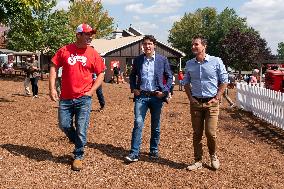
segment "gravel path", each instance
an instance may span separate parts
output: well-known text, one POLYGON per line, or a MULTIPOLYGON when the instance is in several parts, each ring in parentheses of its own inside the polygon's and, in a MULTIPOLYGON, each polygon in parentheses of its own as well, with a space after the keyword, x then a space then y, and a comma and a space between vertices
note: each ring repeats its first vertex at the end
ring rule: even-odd
MULTIPOLYGON (((177 188, 284 188, 284 132, 256 118, 249 113, 236 109, 229 109, 227 102, 222 102, 218 134, 219 157, 221 164, 221 169, 217 171, 210 170, 208 152, 206 146, 206 141, 204 137, 204 158, 205 168, 194 172, 184 170, 193 159, 192 138, 192 132, 189 113, 189 105, 185 93, 175 90, 173 98, 170 103, 165 105, 163 110, 161 128, 160 159, 154 162, 149 160, 147 154, 149 150, 149 115, 145 123, 140 161, 132 164, 125 164, 123 158, 128 154, 133 124, 133 104, 127 84, 104 84, 103 88, 107 104, 104 113, 97 112, 99 105, 96 97, 94 96, 90 127, 88 131, 88 141, 84 163, 84 169, 79 172, 75 172, 70 169, 73 147, 57 127, 57 104, 48 99, 48 81, 39 81, 40 99, 35 99, 23 95, 23 79, 13 80, 6 78, 0 78, 1 89, 0 94, 0 188, 7 189, 26 188, 73 188, 177 188)), ((234 96, 235 91, 231 91, 231 95, 234 96)))

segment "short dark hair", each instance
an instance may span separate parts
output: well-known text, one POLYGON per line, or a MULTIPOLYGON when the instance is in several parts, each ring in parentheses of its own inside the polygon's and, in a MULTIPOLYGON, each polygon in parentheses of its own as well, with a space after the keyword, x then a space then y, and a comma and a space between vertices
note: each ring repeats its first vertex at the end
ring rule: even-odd
POLYGON ((195 35, 192 39, 192 41, 196 39, 200 39, 201 40, 201 44, 205 46, 207 46, 207 39, 201 35, 199 34, 197 35, 195 35))
POLYGON ((144 43, 145 40, 149 40, 155 44, 156 44, 156 40, 154 36, 152 35, 145 35, 142 40, 144 43))

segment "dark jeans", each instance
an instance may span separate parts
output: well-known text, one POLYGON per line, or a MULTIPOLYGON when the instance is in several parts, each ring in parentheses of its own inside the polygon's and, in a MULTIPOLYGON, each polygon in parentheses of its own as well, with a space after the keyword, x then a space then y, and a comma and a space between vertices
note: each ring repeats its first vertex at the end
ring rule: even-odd
POLYGON ((170 92, 172 96, 173 94, 174 85, 172 85, 170 89, 170 92))
POLYGON ((30 78, 31 83, 32 87, 33 96, 38 95, 38 83, 39 77, 34 77, 36 78, 30 78))
POLYGON ((103 94, 102 85, 100 85, 97 89, 96 91, 97 97, 99 101, 100 107, 103 108, 104 108, 105 104, 104 95, 103 94))

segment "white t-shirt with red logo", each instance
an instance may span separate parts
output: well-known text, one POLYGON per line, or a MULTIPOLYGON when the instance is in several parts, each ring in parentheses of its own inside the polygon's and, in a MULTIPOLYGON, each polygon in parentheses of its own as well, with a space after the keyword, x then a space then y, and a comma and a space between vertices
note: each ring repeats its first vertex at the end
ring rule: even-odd
POLYGON ((105 66, 102 59, 99 55, 95 49, 89 46, 86 48, 78 48, 74 43, 65 46, 58 50, 52 59, 52 61, 56 66, 57 68, 61 67, 63 68, 62 75, 62 85, 61 94, 60 98, 65 100, 78 98, 82 96, 91 89, 94 82, 92 75, 94 73, 97 75, 105 71, 105 66))

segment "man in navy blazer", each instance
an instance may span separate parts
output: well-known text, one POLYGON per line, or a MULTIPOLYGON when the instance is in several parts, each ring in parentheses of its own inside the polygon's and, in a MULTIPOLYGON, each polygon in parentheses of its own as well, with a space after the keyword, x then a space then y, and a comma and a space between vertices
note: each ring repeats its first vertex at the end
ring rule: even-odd
POLYGON ((132 66, 132 70, 129 78, 130 80, 130 84, 131 92, 134 93, 134 113, 135 117, 134 122, 134 127, 132 132, 131 149, 129 155, 124 159, 128 162, 133 162, 138 161, 141 142, 142 140, 142 132, 143 130, 145 117, 148 110, 150 108, 151 120, 151 128, 150 151, 149 155, 151 159, 155 159, 159 158, 158 147, 160 139, 160 117, 163 104, 164 100, 167 96, 171 87, 172 83, 172 75, 169 64, 167 58, 154 52, 155 50, 156 39, 151 35, 147 35, 142 39, 143 45, 144 54, 141 55, 135 58, 132 66))

